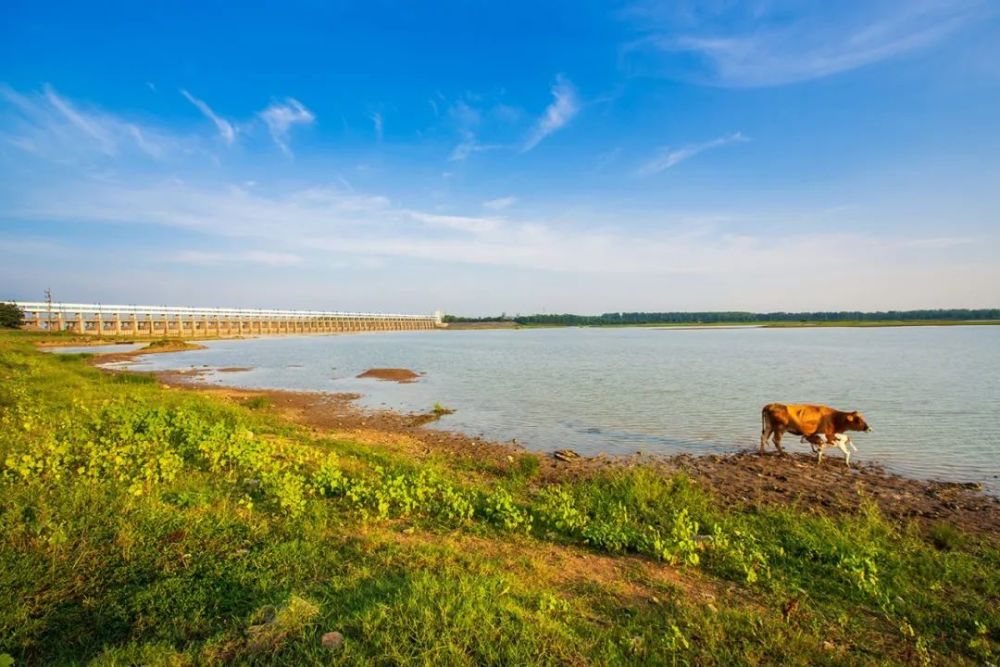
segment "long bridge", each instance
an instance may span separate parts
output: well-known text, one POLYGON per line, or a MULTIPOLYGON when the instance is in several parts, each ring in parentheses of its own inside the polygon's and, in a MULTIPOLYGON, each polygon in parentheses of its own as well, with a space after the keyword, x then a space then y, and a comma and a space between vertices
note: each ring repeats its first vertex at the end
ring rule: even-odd
POLYGON ((25 315, 24 329, 40 331, 69 331, 79 334, 99 336, 202 338, 253 335, 280 335, 380 331, 427 330, 442 327, 440 312, 433 315, 412 315, 306 310, 282 310, 89 304, 14 301, 25 315))

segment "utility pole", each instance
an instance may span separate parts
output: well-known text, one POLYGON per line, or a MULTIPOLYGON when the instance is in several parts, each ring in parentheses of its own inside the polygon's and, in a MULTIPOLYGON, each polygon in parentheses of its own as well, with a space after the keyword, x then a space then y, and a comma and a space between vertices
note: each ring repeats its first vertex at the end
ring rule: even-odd
POLYGON ((45 297, 47 305, 47 315, 46 330, 51 332, 52 310, 52 296, 50 288, 46 288, 45 293, 45 297))

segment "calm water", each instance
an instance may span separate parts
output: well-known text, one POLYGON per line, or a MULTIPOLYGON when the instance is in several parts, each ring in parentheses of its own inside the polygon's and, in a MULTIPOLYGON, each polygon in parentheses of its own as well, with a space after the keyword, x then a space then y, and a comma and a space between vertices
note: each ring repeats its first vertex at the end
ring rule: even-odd
MULTIPOLYGON (((760 429, 760 407, 768 402, 821 402, 844 410, 861 409, 875 432, 855 435, 859 460, 879 461, 892 470, 917 477, 981 482, 994 493, 1000 490, 1000 326, 845 329, 742 329, 718 330, 590 329, 424 332, 281 338, 210 342, 205 350, 145 357, 138 368, 253 367, 249 372, 210 376, 209 381, 241 386, 362 393, 364 405, 402 410, 427 410, 437 401, 458 411, 439 422, 438 427, 504 440, 516 438, 529 449, 571 448, 582 453, 685 452, 701 453, 731 451, 757 445, 760 429), (354 377, 370 367, 407 367, 427 375, 417 383, 404 385, 354 377)), ((809 450, 790 437, 785 441, 795 451, 809 450)))

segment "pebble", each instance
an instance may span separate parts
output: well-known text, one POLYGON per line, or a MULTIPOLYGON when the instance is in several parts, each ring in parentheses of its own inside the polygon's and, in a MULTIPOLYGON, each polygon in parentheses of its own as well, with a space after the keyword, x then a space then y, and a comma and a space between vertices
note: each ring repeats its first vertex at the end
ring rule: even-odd
POLYGON ((323 634, 321 639, 322 647, 329 649, 337 649, 343 644, 344 638, 340 632, 332 631, 323 634))

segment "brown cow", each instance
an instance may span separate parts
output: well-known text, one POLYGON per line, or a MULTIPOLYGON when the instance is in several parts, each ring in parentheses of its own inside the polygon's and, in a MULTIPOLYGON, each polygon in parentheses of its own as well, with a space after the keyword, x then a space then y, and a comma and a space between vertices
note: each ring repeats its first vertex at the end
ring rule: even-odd
POLYGON ((814 452, 818 448, 821 461, 823 447, 833 445, 841 446, 845 438, 842 434, 846 431, 856 431, 871 432, 871 428, 859 412, 843 412, 826 406, 802 404, 787 404, 773 403, 765 406, 762 411, 762 429, 759 452, 763 453, 767 440, 773 436, 773 441, 778 451, 783 454, 780 442, 785 432, 801 436, 813 446, 814 452), (821 437, 825 435, 825 443, 821 437))

